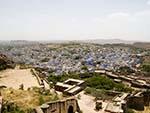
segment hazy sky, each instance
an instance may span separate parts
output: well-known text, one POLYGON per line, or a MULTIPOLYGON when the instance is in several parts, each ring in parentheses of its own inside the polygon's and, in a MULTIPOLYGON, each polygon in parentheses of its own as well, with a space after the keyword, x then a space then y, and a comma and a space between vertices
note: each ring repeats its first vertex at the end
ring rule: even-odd
POLYGON ((23 40, 59 40, 66 39, 64 40, 92 39, 99 39, 118 38, 126 40, 133 40, 150 41, 150 0, 0 0, 0 40, 18 40, 16 39, 23 40))

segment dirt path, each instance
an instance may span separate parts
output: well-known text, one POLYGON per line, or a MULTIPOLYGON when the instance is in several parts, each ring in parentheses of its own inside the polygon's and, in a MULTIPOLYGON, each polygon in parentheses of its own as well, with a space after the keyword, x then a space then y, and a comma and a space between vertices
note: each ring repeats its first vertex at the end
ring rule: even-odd
MULTIPOLYGON (((81 109, 83 113, 107 113, 103 110, 97 111, 93 110, 95 109, 95 106, 94 97, 93 97, 89 95, 85 95, 84 92, 81 92, 80 94, 81 98, 79 100, 78 98, 78 103, 80 107, 80 109, 81 109)), ((106 106, 106 103, 103 103, 103 108, 107 107, 106 106)))

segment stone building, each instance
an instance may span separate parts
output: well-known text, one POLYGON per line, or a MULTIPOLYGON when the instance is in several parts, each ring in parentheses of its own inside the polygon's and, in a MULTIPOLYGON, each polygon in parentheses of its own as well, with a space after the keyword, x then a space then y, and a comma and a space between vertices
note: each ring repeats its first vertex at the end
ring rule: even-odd
POLYGON ((127 106, 130 108, 143 111, 144 110, 144 106, 149 106, 150 104, 150 91, 145 91, 143 92, 139 92, 135 94, 130 94, 132 95, 128 96, 127 101, 127 106))
POLYGON ((106 112, 111 113, 124 113, 124 112, 126 109, 127 108, 126 103, 126 99, 128 95, 128 93, 124 93, 119 95, 118 95, 112 99, 112 102, 109 102, 106 107, 105 110, 106 112))
POLYGON ((35 111, 37 113, 78 113, 80 111, 80 107, 79 109, 78 103, 75 97, 71 97, 63 100, 60 100, 52 102, 49 102, 42 105, 36 108, 35 111))
POLYGON ((62 94, 71 95, 75 95, 81 91, 85 88, 85 82, 83 80, 73 79, 69 79, 67 80, 62 83, 60 82, 56 83, 55 88, 55 90, 62 92, 64 93, 62 94))
POLYGON ((142 92, 140 92, 138 93, 133 95, 132 93, 127 99, 127 106, 130 108, 142 111, 144 110, 144 101, 143 97, 142 92))
POLYGON ((147 106, 149 106, 150 104, 150 91, 146 91, 144 92, 143 93, 144 105, 147 106))

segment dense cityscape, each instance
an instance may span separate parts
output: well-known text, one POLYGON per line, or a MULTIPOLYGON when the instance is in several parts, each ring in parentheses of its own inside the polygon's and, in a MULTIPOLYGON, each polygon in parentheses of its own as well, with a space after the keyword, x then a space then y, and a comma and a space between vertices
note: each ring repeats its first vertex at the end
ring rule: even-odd
POLYGON ((80 113, 85 113, 89 111, 91 113, 95 113, 98 111, 100 113, 132 113, 140 111, 146 111, 150 108, 144 106, 149 106, 150 101, 149 99, 150 95, 149 91, 150 85, 150 80, 149 73, 150 69, 149 60, 150 52, 148 48, 142 47, 138 47, 133 44, 98 44, 78 42, 57 43, 53 43, 20 41, 12 41, 11 42, 7 42, 1 44, 0 52, 1 54, 0 61, 1 63, 0 70, 4 70, 0 72, 1 80, 1 94, 3 98, 3 104, 1 104, 2 112, 7 113, 12 110, 16 113, 24 112, 27 113, 51 113, 51 109, 56 109, 56 113, 60 110, 61 113, 72 113, 74 110, 80 113), (24 96, 30 95, 32 101, 32 105, 29 99, 25 104, 23 101, 19 101, 18 98, 26 99, 24 96), (71 107, 68 108, 68 112, 60 109, 66 109, 65 106, 59 107, 68 102, 74 103, 73 105, 69 104, 71 107), (62 105, 57 103, 61 100, 62 105), (11 92, 15 92, 12 96, 11 92), (88 103, 87 105, 82 103, 88 103), (21 96, 16 96, 19 94, 21 96), (33 102, 36 100, 37 102, 33 102))
POLYGON ((8 50, 2 48, 1 51, 7 55, 12 57, 16 63, 31 65, 34 67, 37 67, 42 68, 50 72, 54 72, 54 74, 59 75, 63 74, 65 71, 65 73, 72 72, 81 72, 83 67, 85 67, 90 71, 97 69, 113 70, 115 71, 121 67, 122 67, 126 66, 131 68, 136 71, 136 67, 140 66, 141 62, 142 62, 140 58, 143 54, 146 54, 144 52, 140 53, 139 51, 134 52, 131 48, 127 47, 121 47, 105 46, 93 44, 65 44, 56 44, 48 45, 50 44, 43 45, 45 44, 38 44, 40 45, 34 44, 36 45, 31 45, 19 47, 19 50, 17 46, 16 48, 15 46, 8 50))
POLYGON ((0 113, 150 113, 150 31, 150 0, 0 0, 0 113))

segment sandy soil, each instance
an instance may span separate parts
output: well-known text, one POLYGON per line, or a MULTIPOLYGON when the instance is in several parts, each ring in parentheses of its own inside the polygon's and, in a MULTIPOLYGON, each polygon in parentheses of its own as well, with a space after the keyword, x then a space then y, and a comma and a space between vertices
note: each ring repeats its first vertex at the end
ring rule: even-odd
POLYGON ((22 84, 24 85, 24 89, 26 89, 30 87, 35 86, 39 87, 39 85, 35 76, 31 74, 30 69, 19 69, 15 68, 17 69, 8 69, 4 71, 1 71, 0 74, 0 86, 5 85, 3 86, 11 87, 15 89, 17 89, 20 87, 18 86, 22 84))
POLYGON ((78 103, 80 107, 80 109, 81 109, 83 113, 107 113, 103 110, 106 108, 107 103, 103 103, 103 109, 99 111, 95 111, 94 108, 95 110, 95 106, 94 97, 93 97, 89 95, 85 95, 84 92, 81 92, 80 94, 81 98, 79 100, 78 98, 78 103))

